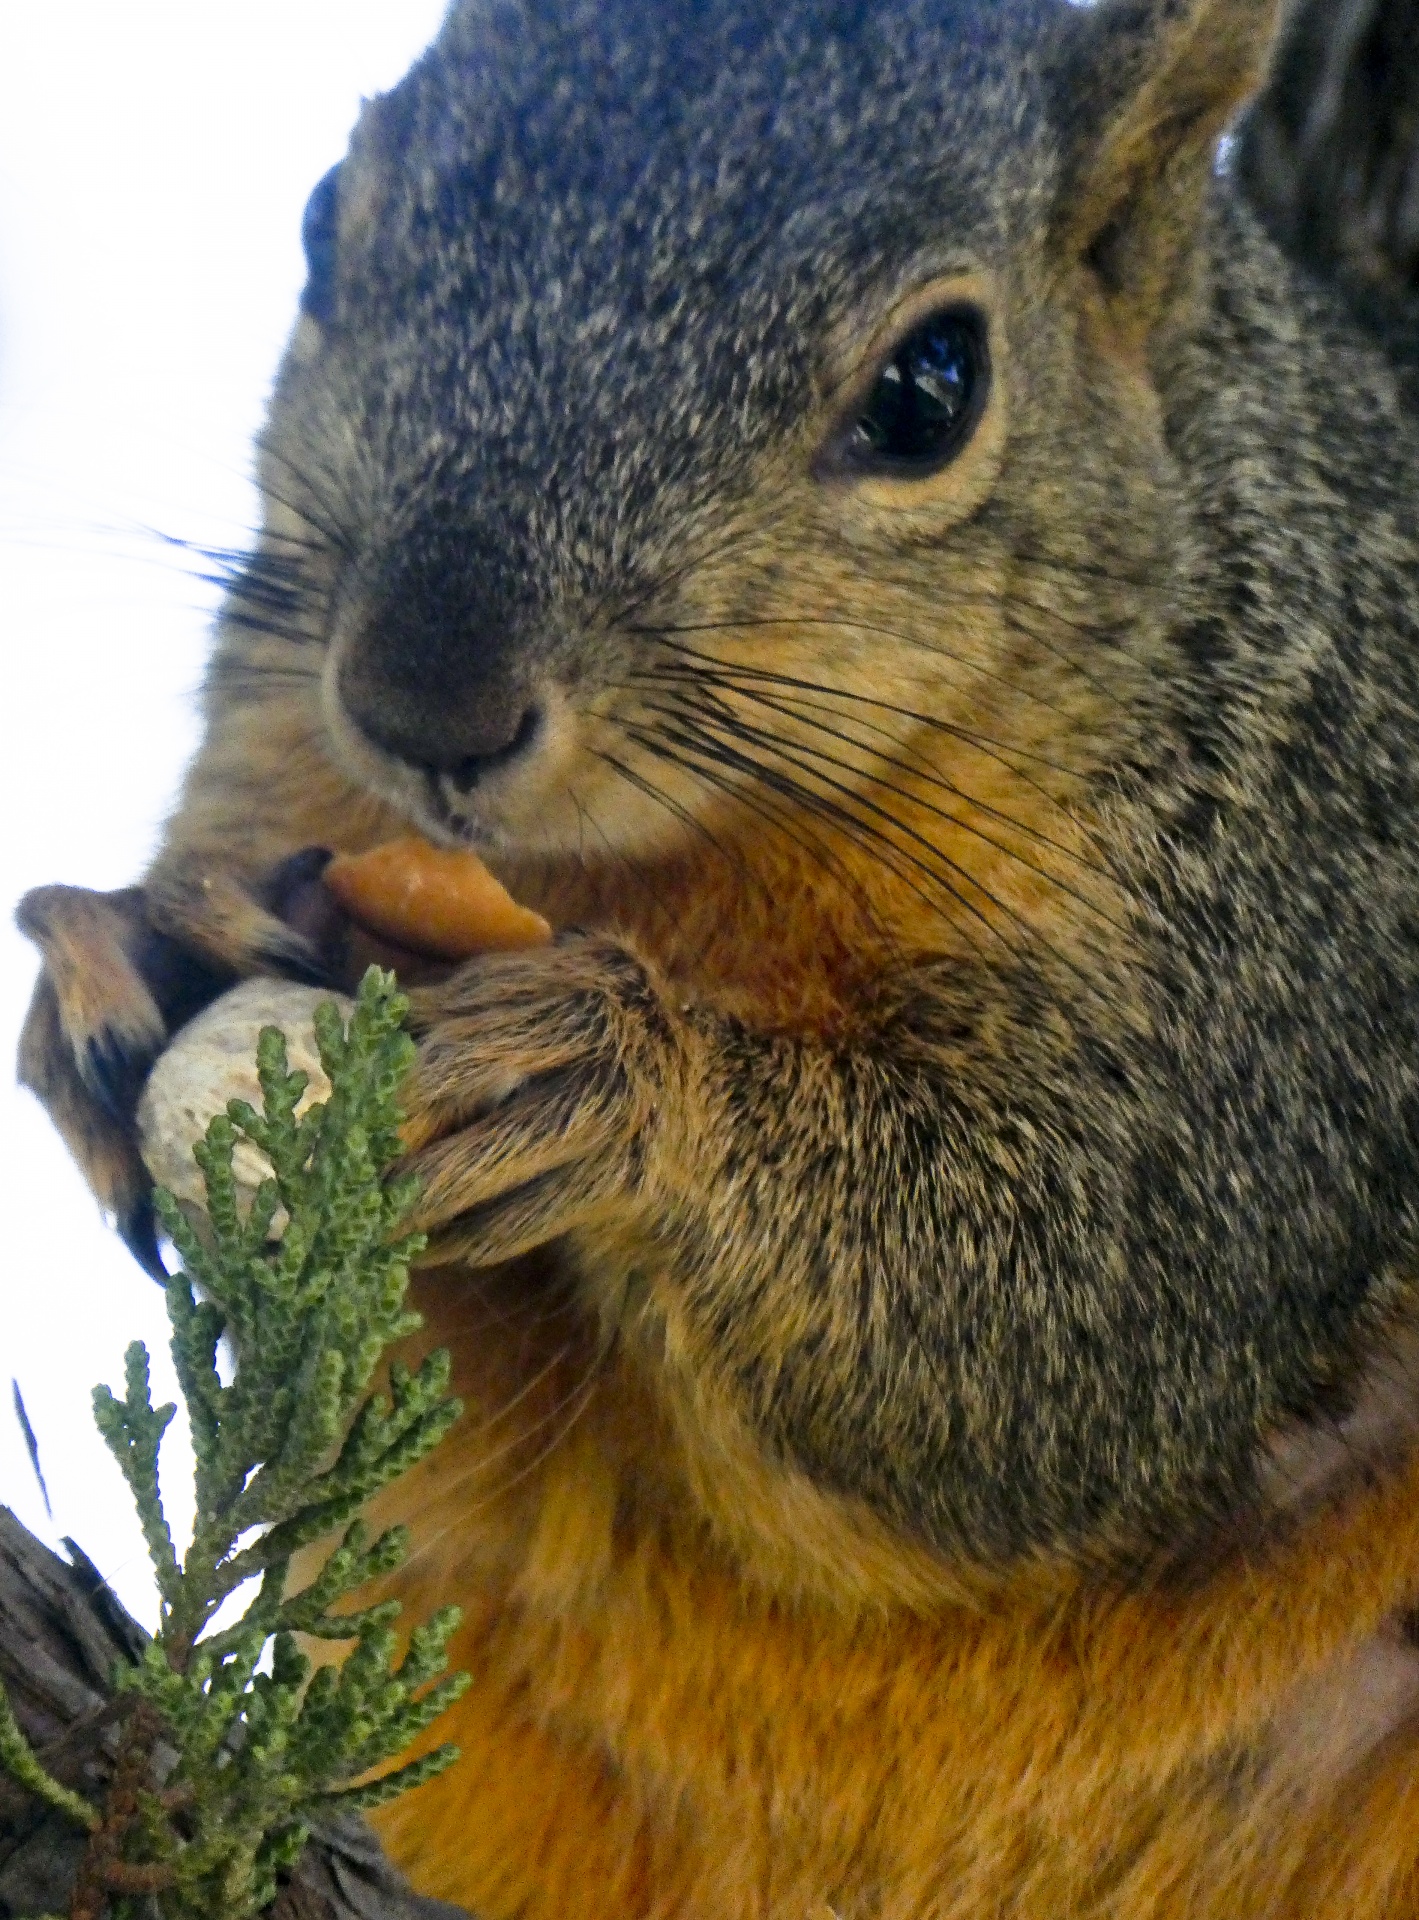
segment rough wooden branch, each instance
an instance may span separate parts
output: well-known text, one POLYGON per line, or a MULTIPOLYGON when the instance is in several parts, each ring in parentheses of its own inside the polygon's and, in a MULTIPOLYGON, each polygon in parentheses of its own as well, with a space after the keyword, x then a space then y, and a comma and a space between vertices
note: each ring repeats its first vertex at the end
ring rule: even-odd
MULTIPOLYGON (((99 1802, 111 1770, 115 1726, 110 1678, 116 1661, 134 1659, 146 1640, 84 1556, 71 1546, 73 1564, 66 1563, 28 1533, 7 1509, 0 1507, 0 1675, 23 1731, 49 1771, 64 1784, 99 1802)), ((373 1831, 359 1818, 343 1817, 318 1829, 290 1883, 269 1911, 270 1920, 470 1920, 463 1910, 416 1895, 383 1856, 373 1831)), ((0 1776, 0 1920, 66 1911, 87 1837, 0 1776)))

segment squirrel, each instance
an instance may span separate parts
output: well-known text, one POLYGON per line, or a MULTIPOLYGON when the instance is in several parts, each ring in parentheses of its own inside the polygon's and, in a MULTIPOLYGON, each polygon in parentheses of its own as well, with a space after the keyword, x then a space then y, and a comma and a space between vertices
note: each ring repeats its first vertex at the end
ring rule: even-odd
POLYGON ((168 1033, 239 976, 340 977, 341 933, 319 898, 321 861, 404 832, 474 849, 558 931, 547 948, 480 959, 415 985, 408 1107, 430 1255, 417 1300, 473 1411, 401 1498, 422 1540, 399 1591, 463 1604, 460 1766, 378 1817, 418 1884, 484 1918, 1386 1917, 1419 1910, 1419 1331, 1419 438, 1396 365, 1334 290, 1285 256, 1215 152, 1270 58, 1276 0, 694 0, 455 0, 434 46, 361 120, 306 210, 307 287, 258 452, 265 520, 220 616, 200 746, 150 872, 121 895, 42 890, 21 911, 45 957, 20 1064, 144 1262, 159 1265, 130 1115, 168 1033))

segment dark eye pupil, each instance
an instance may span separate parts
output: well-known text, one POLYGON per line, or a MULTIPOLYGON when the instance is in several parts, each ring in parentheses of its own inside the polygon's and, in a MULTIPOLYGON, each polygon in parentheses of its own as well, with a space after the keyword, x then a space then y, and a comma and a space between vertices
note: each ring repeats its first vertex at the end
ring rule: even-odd
POLYGON ((943 465, 965 446, 981 414, 990 376, 983 318, 972 309, 950 309, 927 318, 901 341, 874 384, 852 432, 855 451, 875 464, 943 465))

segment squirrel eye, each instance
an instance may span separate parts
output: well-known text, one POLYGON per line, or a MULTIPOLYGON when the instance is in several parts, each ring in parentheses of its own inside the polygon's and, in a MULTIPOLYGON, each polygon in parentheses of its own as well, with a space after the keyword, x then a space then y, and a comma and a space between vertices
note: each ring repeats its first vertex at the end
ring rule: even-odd
POLYGON ((974 306, 952 306, 926 317, 898 342, 863 403, 847 435, 845 451, 851 464, 864 469, 919 474, 945 465, 965 447, 982 415, 991 380, 985 318, 974 306))
POLYGON ((328 322, 334 312, 340 166, 336 164, 320 179, 309 196, 302 218, 301 237, 307 265, 307 279, 300 301, 301 309, 319 322, 328 322))

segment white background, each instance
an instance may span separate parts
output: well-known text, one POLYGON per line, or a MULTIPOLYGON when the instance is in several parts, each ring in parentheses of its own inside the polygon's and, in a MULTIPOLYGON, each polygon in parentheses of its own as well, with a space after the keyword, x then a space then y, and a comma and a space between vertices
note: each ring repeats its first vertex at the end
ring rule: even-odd
MULTIPOLYGON (((143 866, 195 735, 194 707, 213 595, 194 575, 198 564, 157 535, 240 546, 254 521, 247 453, 303 278, 298 223, 309 187, 341 155, 361 98, 393 83, 437 27, 442 0, 0 0, 0 888, 0 1499, 45 1538, 72 1533, 141 1618, 153 1622, 156 1606, 122 1480, 92 1429, 88 1392, 96 1381, 120 1384, 123 1346, 141 1336, 164 1365, 155 1382, 170 1397, 161 1296, 108 1231, 37 1104, 13 1086, 14 1045, 36 966, 9 920, 27 887, 57 880, 105 889, 129 883, 143 866), (48 1521, 10 1407, 10 1378, 18 1378, 35 1430, 55 1512, 48 1521)), ((180 1451, 169 1440, 173 1505, 183 1503, 180 1451)))

